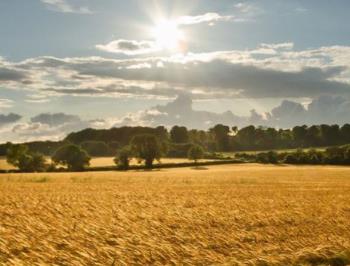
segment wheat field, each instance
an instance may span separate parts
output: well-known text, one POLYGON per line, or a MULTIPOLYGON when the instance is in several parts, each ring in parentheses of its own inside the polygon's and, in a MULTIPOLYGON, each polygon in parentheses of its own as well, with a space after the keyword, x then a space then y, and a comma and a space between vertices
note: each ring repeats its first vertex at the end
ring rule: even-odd
POLYGON ((338 167, 234 165, 211 167, 207 169, 170 169, 158 171, 39 174, 5 174, 0 176, 0 265, 346 265, 350 258, 350 168, 338 167))
MULTIPOLYGON (((106 167, 115 166, 114 159, 114 157, 93 157, 90 162, 90 166, 93 167, 106 167)), ((194 162, 186 158, 162 158, 160 162, 157 161, 153 162, 157 165, 158 164, 172 164, 183 163, 187 163, 194 162)), ((13 165, 8 164, 5 157, 0 156, 0 170, 14 170, 16 169, 13 165)), ((139 162, 135 159, 130 160, 130 165, 139 165, 139 162)), ((201 159, 203 160, 199 160, 199 162, 209 162, 214 161, 216 160, 206 159, 201 159)), ((51 159, 47 156, 47 162, 51 164, 51 159)))

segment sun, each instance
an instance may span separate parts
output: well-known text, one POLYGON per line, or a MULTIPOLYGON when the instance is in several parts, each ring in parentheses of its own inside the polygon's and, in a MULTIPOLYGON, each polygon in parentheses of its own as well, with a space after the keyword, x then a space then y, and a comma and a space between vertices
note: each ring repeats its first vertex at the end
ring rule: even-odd
POLYGON ((185 38, 184 34, 178 27, 177 23, 173 21, 168 20, 164 20, 156 24, 156 25, 152 31, 153 38, 154 38, 156 43, 159 48, 169 50, 181 50, 184 42, 185 42, 185 38))

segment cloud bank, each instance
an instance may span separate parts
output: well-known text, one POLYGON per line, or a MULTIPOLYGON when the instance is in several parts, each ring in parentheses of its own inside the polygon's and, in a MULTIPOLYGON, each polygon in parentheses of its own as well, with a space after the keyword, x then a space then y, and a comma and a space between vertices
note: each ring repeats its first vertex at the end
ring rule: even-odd
POLYGON ((324 95, 317 98, 306 105, 291 101, 283 100, 281 104, 266 113, 259 113, 254 110, 247 116, 239 116, 230 111, 219 113, 197 110, 193 109, 193 102, 191 96, 187 94, 182 94, 174 100, 165 105, 159 105, 149 109, 135 113, 131 113, 123 117, 118 117, 106 119, 84 120, 78 116, 62 113, 43 113, 29 119, 29 121, 21 121, 22 117, 17 114, 0 115, 0 142, 5 142, 9 141, 20 142, 43 140, 61 140, 69 133, 87 128, 107 129, 112 127, 129 126, 165 126, 169 128, 175 125, 182 125, 190 128, 203 129, 207 129, 214 126, 219 123, 231 126, 235 126, 242 127, 250 125, 283 128, 290 128, 297 125, 330 124, 337 124, 342 125, 349 122, 350 112, 350 100, 344 97, 324 95))
POLYGON ((46 5, 48 9, 59 12, 66 13, 86 14, 92 14, 92 12, 88 7, 82 6, 80 7, 74 6, 67 0, 40 0, 42 3, 46 5))
MULTIPOLYGON (((60 58, 52 57, 40 57, 32 58, 19 62, 0 61, 0 75, 6 88, 29 91, 33 97, 58 97, 62 95, 83 95, 88 96, 156 98, 171 99, 184 92, 192 94, 194 99, 247 98, 314 98, 324 94, 350 96, 350 46, 338 46, 322 47, 315 49, 296 51, 292 43, 281 44, 263 44, 255 49, 242 51, 238 50, 196 54, 177 55, 165 57, 153 57, 117 60, 100 57, 60 58)), ((138 48, 139 44, 123 45, 131 51, 138 48)))

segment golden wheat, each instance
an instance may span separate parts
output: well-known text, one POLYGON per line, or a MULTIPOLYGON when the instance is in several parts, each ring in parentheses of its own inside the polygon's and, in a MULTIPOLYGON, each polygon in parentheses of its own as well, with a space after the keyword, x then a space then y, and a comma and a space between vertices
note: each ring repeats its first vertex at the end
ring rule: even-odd
POLYGON ((340 167, 307 167, 244 165, 210 167, 206 170, 184 169, 173 169, 157 171, 39 174, 8 174, 0 176, 0 264, 9 265, 171 265, 209 265, 213 264, 240 265, 343 265, 350 255, 350 168, 340 167))

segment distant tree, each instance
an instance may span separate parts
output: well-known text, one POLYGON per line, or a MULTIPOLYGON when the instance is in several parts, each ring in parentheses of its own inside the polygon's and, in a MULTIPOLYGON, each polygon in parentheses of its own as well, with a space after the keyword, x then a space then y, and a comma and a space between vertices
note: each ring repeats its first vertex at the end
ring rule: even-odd
POLYGON ((255 148, 256 134, 256 130, 254 126, 247 126, 249 127, 245 127, 239 130, 235 138, 236 138, 238 143, 240 144, 243 149, 253 149, 255 148))
POLYGON ((108 146, 105 142, 101 141, 86 141, 81 143, 81 148, 85 150, 89 155, 95 157, 106 156, 110 155, 110 150, 108 146))
POLYGON ((340 134, 342 142, 343 143, 349 144, 350 142, 350 124, 346 124, 342 126, 340 130, 340 134))
POLYGON ((257 162, 262 163, 269 163, 274 164, 278 163, 278 155, 277 153, 273 151, 268 151, 270 152, 262 153, 258 153, 256 157, 257 162))
POLYGON ((132 156, 132 154, 131 150, 129 146, 126 146, 119 150, 115 158, 114 159, 115 164, 117 165, 119 169, 126 170, 129 168, 130 161, 132 156))
POLYGON ((189 137, 187 128, 185 127, 175 126, 171 129, 170 134, 170 138, 173 143, 186 143, 189 141, 189 137))
POLYGON ((289 164, 297 164, 299 162, 298 159, 294 153, 287 153, 284 158, 283 161, 284 163, 289 164))
POLYGON ((204 150, 201 146, 197 145, 193 145, 189 150, 188 153, 188 158, 196 163, 201 159, 204 157, 204 150))
POLYGON ((350 164, 350 146, 346 146, 345 148, 344 146, 344 161, 346 164, 350 164))
POLYGON ((89 166, 90 162, 90 158, 87 152, 77 145, 69 144, 60 148, 56 151, 52 157, 52 161, 57 164, 59 164, 67 166, 69 170, 76 171, 80 171, 85 169, 85 167, 89 166))
POLYGON ((319 127, 314 125, 309 127, 306 130, 305 140, 306 146, 311 147, 319 146, 321 143, 321 132, 319 127))
POLYGON ((121 143, 117 141, 112 141, 108 143, 109 150, 114 154, 116 154, 117 150, 122 147, 121 143))
POLYGON ((133 153, 140 161, 144 161, 145 163, 146 168, 150 169, 154 166, 153 165, 154 160, 160 160, 161 156, 165 153, 165 148, 164 143, 162 143, 158 140, 156 136, 151 134, 144 134, 142 135, 138 135, 133 138, 130 145, 133 153))
POLYGON ((221 124, 219 124, 209 130, 213 135, 216 142, 217 149, 215 150, 220 151, 229 151, 230 147, 230 136, 229 138, 230 129, 229 127, 221 124))
POLYGON ((28 147, 24 145, 10 145, 7 151, 7 162, 12 165, 18 168, 20 171, 25 172, 42 172, 46 170, 46 161, 45 157, 41 154, 34 152, 29 151, 28 147))
POLYGON ((307 126, 305 125, 303 126, 295 126, 292 130, 293 134, 293 138, 297 147, 303 147, 305 143, 305 140, 307 132, 307 126))

